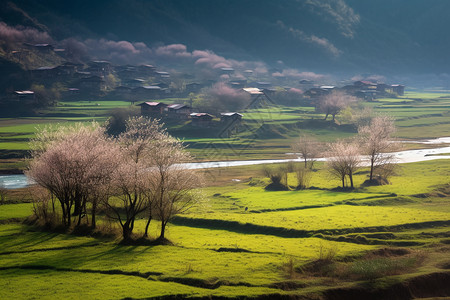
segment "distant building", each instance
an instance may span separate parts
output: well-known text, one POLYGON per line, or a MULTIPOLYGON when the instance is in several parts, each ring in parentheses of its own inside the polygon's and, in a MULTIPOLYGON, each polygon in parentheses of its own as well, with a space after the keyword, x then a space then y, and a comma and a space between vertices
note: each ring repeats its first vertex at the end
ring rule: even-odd
POLYGON ((190 116, 192 120, 192 125, 202 127, 209 127, 213 124, 212 123, 213 118, 215 117, 207 113, 191 113, 190 116))
POLYGON ((166 111, 167 111, 167 115, 169 118, 178 119, 188 119, 190 114, 192 113, 192 108, 189 106, 181 104, 172 104, 167 106, 166 111))
POLYGON ((54 50, 54 47, 52 45, 48 44, 36 44, 24 43, 24 46, 28 47, 26 48, 37 50, 43 52, 50 52, 54 50))
POLYGON ((331 91, 330 89, 312 88, 308 90, 303 94, 311 98, 316 98, 321 97, 327 95, 331 93, 331 91))
POLYGON ((403 85, 397 84, 395 84, 390 86, 393 92, 400 96, 403 96, 404 94, 405 86, 403 85))
POLYGON ((23 103, 31 103, 35 101, 35 95, 34 91, 27 90, 24 90, 20 91, 14 91, 15 100, 19 101, 23 103))
POLYGON ((106 61, 92 61, 88 63, 88 65, 89 67, 85 70, 95 75, 101 76, 105 76, 110 74, 112 71, 112 67, 110 62, 106 61))
POLYGON ((153 99, 156 99, 161 98, 163 91, 160 86, 151 85, 153 86, 143 86, 137 87, 133 89, 133 92, 136 96, 141 97, 153 99))
POLYGON ((159 102, 145 102, 137 105, 141 107, 141 114, 144 115, 154 117, 158 117, 158 118, 162 117, 167 107, 167 105, 163 103, 159 102))
POLYGON ((234 122, 241 122, 243 115, 239 113, 235 112, 229 112, 227 113, 222 113, 220 114, 221 118, 221 122, 225 123, 234 122))
POLYGON ((41 80, 51 78, 53 78, 59 75, 58 73, 58 69, 54 67, 46 66, 42 67, 40 67, 36 69, 31 70, 31 73, 34 79, 41 80))
POLYGON ((158 71, 154 73, 156 74, 155 75, 160 78, 165 79, 171 78, 170 77, 170 73, 162 71, 158 71))
POLYGON ((82 78, 78 81, 78 85, 80 89, 84 90, 95 91, 100 91, 105 89, 106 85, 105 86, 105 81, 99 76, 93 75, 93 76, 82 78))
POLYGON ((194 82, 192 83, 186 84, 185 91, 188 93, 192 93, 190 92, 196 93, 200 91, 203 86, 203 85, 199 83, 194 82))
POLYGON ((138 66, 138 70, 142 75, 147 76, 153 76, 155 73, 156 68, 153 65, 145 64, 146 65, 142 65, 138 66))
POLYGON ((135 78, 128 80, 125 82, 126 86, 133 87, 138 87, 142 86, 145 82, 145 80, 138 78, 135 78))

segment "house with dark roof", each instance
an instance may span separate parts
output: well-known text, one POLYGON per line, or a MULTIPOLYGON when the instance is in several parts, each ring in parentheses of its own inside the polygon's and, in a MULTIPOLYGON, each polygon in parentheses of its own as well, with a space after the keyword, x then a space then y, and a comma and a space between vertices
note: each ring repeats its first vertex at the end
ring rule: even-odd
POLYGON ((144 85, 145 81, 144 79, 136 78, 132 78, 134 79, 130 79, 125 82, 125 85, 131 87, 139 87, 144 85))
POLYGON ((82 78, 78 81, 78 84, 79 88, 83 90, 98 91, 104 90, 106 86, 105 82, 102 77, 94 75, 93 76, 82 78))
POLYGON ((172 105, 168 105, 166 109, 167 113, 167 117, 175 119, 188 119, 190 115, 192 112, 192 108, 189 106, 182 104, 170 104, 172 105))
POLYGON ((155 99, 161 98, 162 92, 163 92, 161 88, 162 87, 151 85, 153 86, 141 86, 133 89, 133 93, 137 96, 146 98, 155 99))
POLYGON ((213 118, 215 117, 207 113, 191 113, 190 116, 192 120, 192 125, 202 127, 209 127, 213 124, 212 123, 213 118))
POLYGON ((235 112, 228 112, 226 113, 221 113, 220 116, 221 118, 221 122, 225 123, 236 122, 241 122, 243 115, 239 113, 235 112))
POLYGON ((159 102, 145 102, 137 105, 141 107, 141 114, 144 115, 153 117, 157 117, 159 118, 163 116, 167 107, 167 105, 163 103, 159 102))
POLYGON ((14 91, 14 96, 15 100, 20 101, 23 103, 31 103, 35 101, 35 95, 34 91, 26 90, 22 90, 20 91, 14 91))
POLYGON ((185 89, 186 92, 189 93, 193 92, 195 93, 200 91, 203 86, 203 85, 199 83, 193 82, 194 83, 190 83, 186 84, 185 89))
POLYGON ((398 84, 394 84, 390 86, 393 92, 400 96, 403 96, 404 94, 405 86, 403 85, 398 84))

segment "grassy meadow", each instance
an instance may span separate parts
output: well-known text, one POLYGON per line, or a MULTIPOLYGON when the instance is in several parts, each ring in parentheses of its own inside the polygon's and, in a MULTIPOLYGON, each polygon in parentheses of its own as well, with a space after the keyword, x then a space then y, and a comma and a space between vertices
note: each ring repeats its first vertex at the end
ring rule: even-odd
MULTIPOLYGON (((329 174, 323 163, 317 162, 308 188, 297 192, 295 174, 288 174, 289 191, 269 191, 265 189, 270 179, 263 177, 262 166, 231 167, 202 170, 206 181, 201 200, 192 208, 174 218, 168 226, 166 235, 171 245, 121 245, 119 228, 100 213, 98 224, 100 233, 92 235, 38 227, 30 222, 34 207, 30 200, 34 188, 6 191, 6 202, 0 205, 0 299, 146 299, 150 298, 173 299, 191 298, 214 299, 239 299, 244 298, 285 299, 289 297, 307 299, 333 299, 337 294, 346 299, 355 291, 381 292, 384 299, 389 299, 392 291, 422 289, 421 299, 448 296, 450 236, 450 160, 443 159, 401 165, 387 186, 361 186, 367 178, 368 170, 364 168, 354 175, 355 191, 336 190, 341 183, 329 174)), ((274 107, 244 111, 244 129, 229 137, 213 135, 210 130, 193 129, 189 124, 175 124, 170 131, 184 139, 189 151, 200 160, 226 160, 286 158, 290 145, 299 134, 305 132, 315 134, 322 142, 355 135, 355 129, 339 119, 340 125, 320 121, 324 118, 310 107, 274 107)), ((34 136, 37 126, 75 122, 105 121, 114 108, 131 106, 127 101, 83 101, 62 103, 45 111, 38 117, 0 120, 0 154, 9 158, 1 160, 0 169, 24 169, 25 163, 19 158, 28 148, 28 139, 34 136)), ((386 113, 395 117, 399 138, 409 140, 450 136, 450 94, 407 92, 404 97, 384 99, 367 103, 377 112, 386 113)), ((136 236, 143 235, 146 220, 138 219, 135 225, 136 236)), ((157 219, 150 224, 150 238, 156 238, 160 228, 157 219)), ((421 147, 409 143, 407 147, 421 147)))
MULTIPOLYGON (((210 176, 201 201, 193 208, 175 218, 168 228, 167 236, 173 245, 119 245, 120 238, 88 236, 41 230, 21 222, 33 212, 31 203, 13 203, 17 193, 6 199, 12 203, 0 205, 0 298, 62 298, 75 299, 81 296, 90 298, 207 297, 258 297, 264 295, 274 298, 291 295, 310 297, 325 295, 330 288, 355 287, 369 285, 373 288, 387 288, 396 283, 427 274, 444 273, 448 265, 450 211, 448 203, 450 196, 450 163, 447 159, 403 165, 389 186, 359 187, 350 193, 332 190, 340 183, 329 176, 320 163, 312 181, 317 188, 300 191, 266 191, 267 178, 261 177, 261 166, 237 167, 214 170, 216 176, 210 176)), ((143 234, 146 220, 137 220, 136 234, 143 234)), ((157 221, 152 221, 150 235, 155 237, 159 228, 157 221)), ((114 226, 102 218, 99 226, 114 231, 114 226)), ((364 170, 355 177, 360 184, 366 176, 364 170)))

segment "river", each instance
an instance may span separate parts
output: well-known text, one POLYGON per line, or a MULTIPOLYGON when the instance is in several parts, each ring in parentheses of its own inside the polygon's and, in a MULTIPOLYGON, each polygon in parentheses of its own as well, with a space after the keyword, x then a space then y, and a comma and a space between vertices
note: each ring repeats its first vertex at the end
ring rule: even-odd
MULTIPOLYGON (((438 159, 450 159, 450 146, 443 147, 438 147, 429 149, 409 150, 395 152, 395 158, 398 163, 408 163, 426 161, 438 159)), ((303 161, 300 159, 278 159, 276 160, 253 160, 231 161, 201 162, 184 164, 191 169, 204 169, 211 168, 228 167, 252 165, 264 164, 281 163, 291 161, 303 161)), ((0 186, 1 186, 7 189, 11 189, 24 188, 31 184, 27 177, 24 175, 7 175, 3 176, 0 176, 0 186)), ((410 142, 413 143, 419 143, 431 145, 450 144, 450 137, 445 137, 436 139, 410 142)), ((319 161, 325 161, 327 158, 320 158, 319 161)))

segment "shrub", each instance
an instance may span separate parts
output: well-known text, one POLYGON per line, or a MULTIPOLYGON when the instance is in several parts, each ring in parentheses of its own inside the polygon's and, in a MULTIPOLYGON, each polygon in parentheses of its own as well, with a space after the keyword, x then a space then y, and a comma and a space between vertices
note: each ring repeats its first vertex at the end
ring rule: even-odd
POLYGON ((372 280, 378 278, 385 276, 399 274, 403 272, 411 269, 416 266, 419 262, 418 257, 397 258, 393 259, 391 258, 379 257, 381 258, 376 258, 357 261, 350 265, 347 271, 347 276, 354 279, 372 280))

